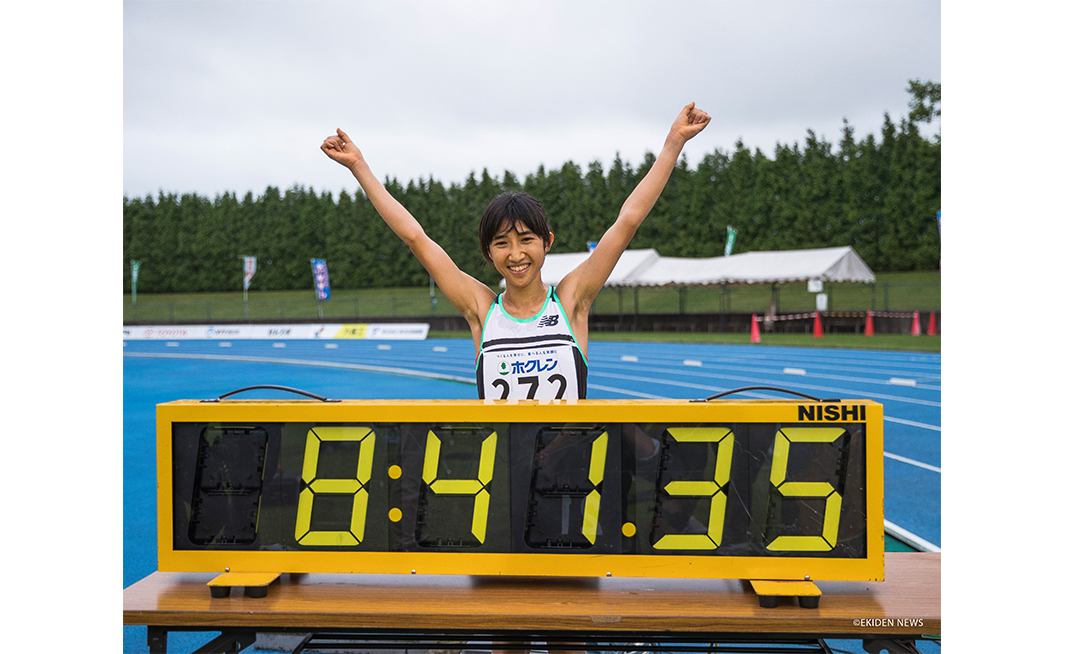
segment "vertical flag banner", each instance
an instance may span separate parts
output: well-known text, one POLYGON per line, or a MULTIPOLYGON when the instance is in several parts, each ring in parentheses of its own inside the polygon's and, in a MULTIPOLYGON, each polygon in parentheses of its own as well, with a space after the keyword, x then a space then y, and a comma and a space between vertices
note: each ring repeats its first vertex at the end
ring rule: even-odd
POLYGON ((131 267, 131 282, 132 302, 136 304, 136 293, 138 276, 139 276, 140 261, 132 260, 130 261, 131 267))
POLYGON ((941 210, 937 210, 936 214, 937 226, 938 231, 941 236, 941 210))
POLYGON ((730 256, 732 252, 736 239, 738 232, 736 229, 730 226, 727 226, 728 233, 725 248, 724 256, 730 256))
POLYGON ((329 300, 330 294, 330 287, 327 267, 325 259, 311 259, 317 300, 329 300))
POLYGON ((245 256, 243 259, 244 265, 244 270, 243 287, 246 292, 250 286, 250 282, 256 271, 256 266, 257 262, 256 257, 245 256))

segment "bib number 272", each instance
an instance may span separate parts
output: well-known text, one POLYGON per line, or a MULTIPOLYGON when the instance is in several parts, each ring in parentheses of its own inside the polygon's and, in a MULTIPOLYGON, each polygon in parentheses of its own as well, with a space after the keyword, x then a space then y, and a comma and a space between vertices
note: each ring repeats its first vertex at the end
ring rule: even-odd
MULTIPOLYGON (((538 376, 517 377, 516 379, 518 386, 528 386, 527 394, 525 399, 535 399, 540 381, 538 376)), ((563 399, 567 386, 566 378, 560 374, 555 374, 547 378, 547 381, 557 386, 556 394, 554 399, 558 400, 563 399)), ((492 382, 492 386, 501 389, 501 395, 499 399, 505 400, 509 398, 510 390, 510 384, 505 379, 497 379, 492 382)))

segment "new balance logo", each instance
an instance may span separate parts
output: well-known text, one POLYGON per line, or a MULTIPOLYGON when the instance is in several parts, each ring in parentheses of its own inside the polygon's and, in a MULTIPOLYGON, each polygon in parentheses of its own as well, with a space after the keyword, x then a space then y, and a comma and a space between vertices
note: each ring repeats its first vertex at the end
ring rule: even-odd
POLYGON ((549 327, 556 326, 558 323, 559 317, 556 313, 555 315, 546 315, 542 317, 537 326, 538 327, 549 327))

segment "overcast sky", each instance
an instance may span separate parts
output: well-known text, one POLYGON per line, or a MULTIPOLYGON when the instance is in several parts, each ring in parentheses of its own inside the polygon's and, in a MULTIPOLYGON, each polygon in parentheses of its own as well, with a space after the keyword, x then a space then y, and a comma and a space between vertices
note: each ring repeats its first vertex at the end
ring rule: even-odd
POLYGON ((635 166, 649 149, 657 154, 673 117, 690 100, 712 115, 712 124, 685 149, 692 165, 717 148, 733 152, 738 139, 770 154, 777 143, 802 142, 808 129, 836 144, 845 117, 860 136, 879 133, 885 111, 897 122, 908 110, 908 79, 941 81, 940 1, 936 0, 644 1, 431 2, 423 0, 368 2, 134 0, 123 4, 123 192, 130 197, 166 192, 261 194, 268 185, 286 189, 296 184, 334 192, 358 187, 352 177, 318 150, 322 140, 340 126, 357 142, 377 176, 459 182, 485 167, 494 178, 508 170, 523 178, 542 164, 550 171, 570 159, 583 167, 596 158, 608 168, 616 153, 635 166))

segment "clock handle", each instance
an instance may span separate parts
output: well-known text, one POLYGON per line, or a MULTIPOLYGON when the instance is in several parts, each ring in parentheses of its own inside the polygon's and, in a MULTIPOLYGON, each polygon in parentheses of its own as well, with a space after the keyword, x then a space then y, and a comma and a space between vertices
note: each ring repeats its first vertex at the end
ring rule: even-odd
POLYGON ((787 393, 815 401, 820 402, 837 402, 841 400, 837 399, 830 399, 818 398, 813 396, 783 388, 768 386, 749 386, 722 392, 708 397, 703 400, 692 400, 692 402, 700 402, 704 401, 708 402, 731 394, 747 391, 759 390, 768 391, 774 391, 787 393))
POLYGON ((301 395, 324 402, 337 402, 340 400, 330 400, 323 396, 298 389, 284 386, 274 385, 256 385, 235 390, 221 395, 216 399, 201 400, 204 402, 217 402, 233 395, 247 391, 264 389, 269 390, 277 390, 289 392, 301 395))

